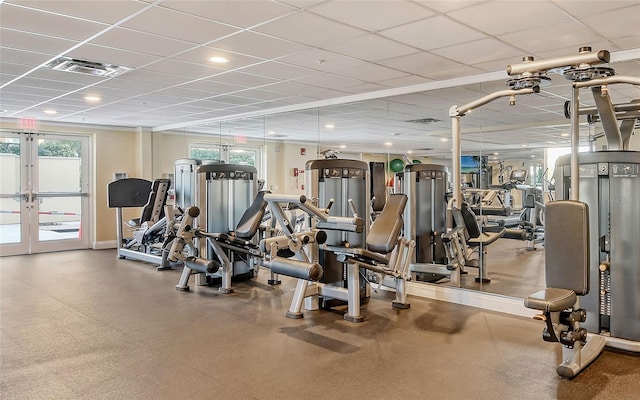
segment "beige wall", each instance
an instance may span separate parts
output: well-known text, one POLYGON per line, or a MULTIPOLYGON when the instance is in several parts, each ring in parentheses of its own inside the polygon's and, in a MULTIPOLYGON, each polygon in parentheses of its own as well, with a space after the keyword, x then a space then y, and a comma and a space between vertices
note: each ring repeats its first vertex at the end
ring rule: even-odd
MULTIPOLYGON (((115 240, 115 210, 107 208, 107 184, 112 181, 114 172, 126 172, 129 177, 158 178, 164 174, 173 172, 174 161, 178 158, 188 157, 189 142, 220 143, 220 136, 187 135, 183 133, 152 132, 147 129, 86 125, 41 123, 39 131, 66 134, 78 134, 90 136, 93 144, 92 163, 92 207, 91 216, 93 229, 91 233, 93 242, 107 242, 115 240)), ((306 143, 249 141, 246 145, 264 146, 263 163, 267 171, 266 188, 278 193, 299 194, 303 193, 304 175, 300 175, 297 180, 293 175, 293 167, 304 170, 305 162, 318 158, 318 145, 306 143), (306 155, 300 155, 300 147, 306 148, 306 155)), ((387 161, 401 156, 396 154, 384 155, 363 154, 360 158, 364 161, 387 161)), ((6 130, 15 130, 17 122, 6 119, 0 123, 0 127, 6 130)), ((632 149, 640 151, 640 137, 633 135, 631 142, 632 149)), ((448 164, 440 160, 431 160, 425 157, 411 157, 425 163, 448 164)), ((139 209, 127 211, 125 218, 138 217, 139 209)))

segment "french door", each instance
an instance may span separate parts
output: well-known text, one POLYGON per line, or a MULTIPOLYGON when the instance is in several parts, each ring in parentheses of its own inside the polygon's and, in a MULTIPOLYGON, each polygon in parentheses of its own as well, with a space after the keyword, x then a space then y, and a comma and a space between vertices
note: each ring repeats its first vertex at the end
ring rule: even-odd
POLYGON ((0 132, 0 168, 2 172, 0 182, 0 256, 89 248, 89 177, 89 136, 84 136, 32 133, 20 133, 0 132))

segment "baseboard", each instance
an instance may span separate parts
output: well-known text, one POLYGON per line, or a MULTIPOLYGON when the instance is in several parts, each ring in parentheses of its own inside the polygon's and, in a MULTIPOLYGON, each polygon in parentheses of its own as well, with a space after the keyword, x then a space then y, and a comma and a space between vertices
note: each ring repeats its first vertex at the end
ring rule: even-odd
POLYGON ((437 285, 411 282, 406 282, 407 294, 414 296, 443 301, 494 311, 519 316, 530 318, 541 312, 524 307, 523 300, 489 293, 437 285))
POLYGON ((117 246, 117 241, 115 240, 112 240, 108 241, 100 241, 94 242, 92 248, 96 250, 111 249, 115 249, 117 246))

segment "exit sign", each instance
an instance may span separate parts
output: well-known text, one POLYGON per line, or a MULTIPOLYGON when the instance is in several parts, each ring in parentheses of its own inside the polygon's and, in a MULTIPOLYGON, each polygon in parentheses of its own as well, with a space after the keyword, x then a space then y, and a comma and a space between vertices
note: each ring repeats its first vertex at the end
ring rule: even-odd
POLYGON ((33 131, 37 130, 38 126, 38 120, 37 118, 29 117, 21 117, 19 123, 19 128, 28 131, 33 131))

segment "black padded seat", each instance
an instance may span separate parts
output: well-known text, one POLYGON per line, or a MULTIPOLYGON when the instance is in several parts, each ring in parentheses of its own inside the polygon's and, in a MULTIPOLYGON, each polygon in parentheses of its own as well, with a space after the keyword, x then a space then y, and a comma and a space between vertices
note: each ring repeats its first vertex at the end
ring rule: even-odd
POLYGON ((467 243, 472 246, 489 245, 493 243, 498 239, 503 236, 505 232, 504 228, 493 232, 482 231, 479 225, 475 215, 468 204, 464 203, 459 212, 468 234, 467 243))
POLYGON ((403 223, 403 214, 407 201, 407 196, 404 194, 392 194, 388 198, 382 212, 374 221, 369 230, 366 242, 367 248, 351 248, 335 246, 324 246, 324 249, 331 251, 338 254, 338 260, 344 262, 349 258, 371 264, 386 264, 390 261, 385 255, 391 253, 395 247, 397 243, 403 223))
POLYGON ((250 207, 245 211, 237 225, 235 231, 235 236, 239 238, 250 239, 255 235, 262 221, 268 203, 264 199, 264 195, 271 192, 268 191, 259 191, 250 207))
POLYGON ((535 293, 526 298, 524 303, 525 307, 538 310, 541 310, 545 312, 555 312, 562 311, 573 306, 577 300, 577 294, 572 290, 556 288, 548 288, 535 293))

